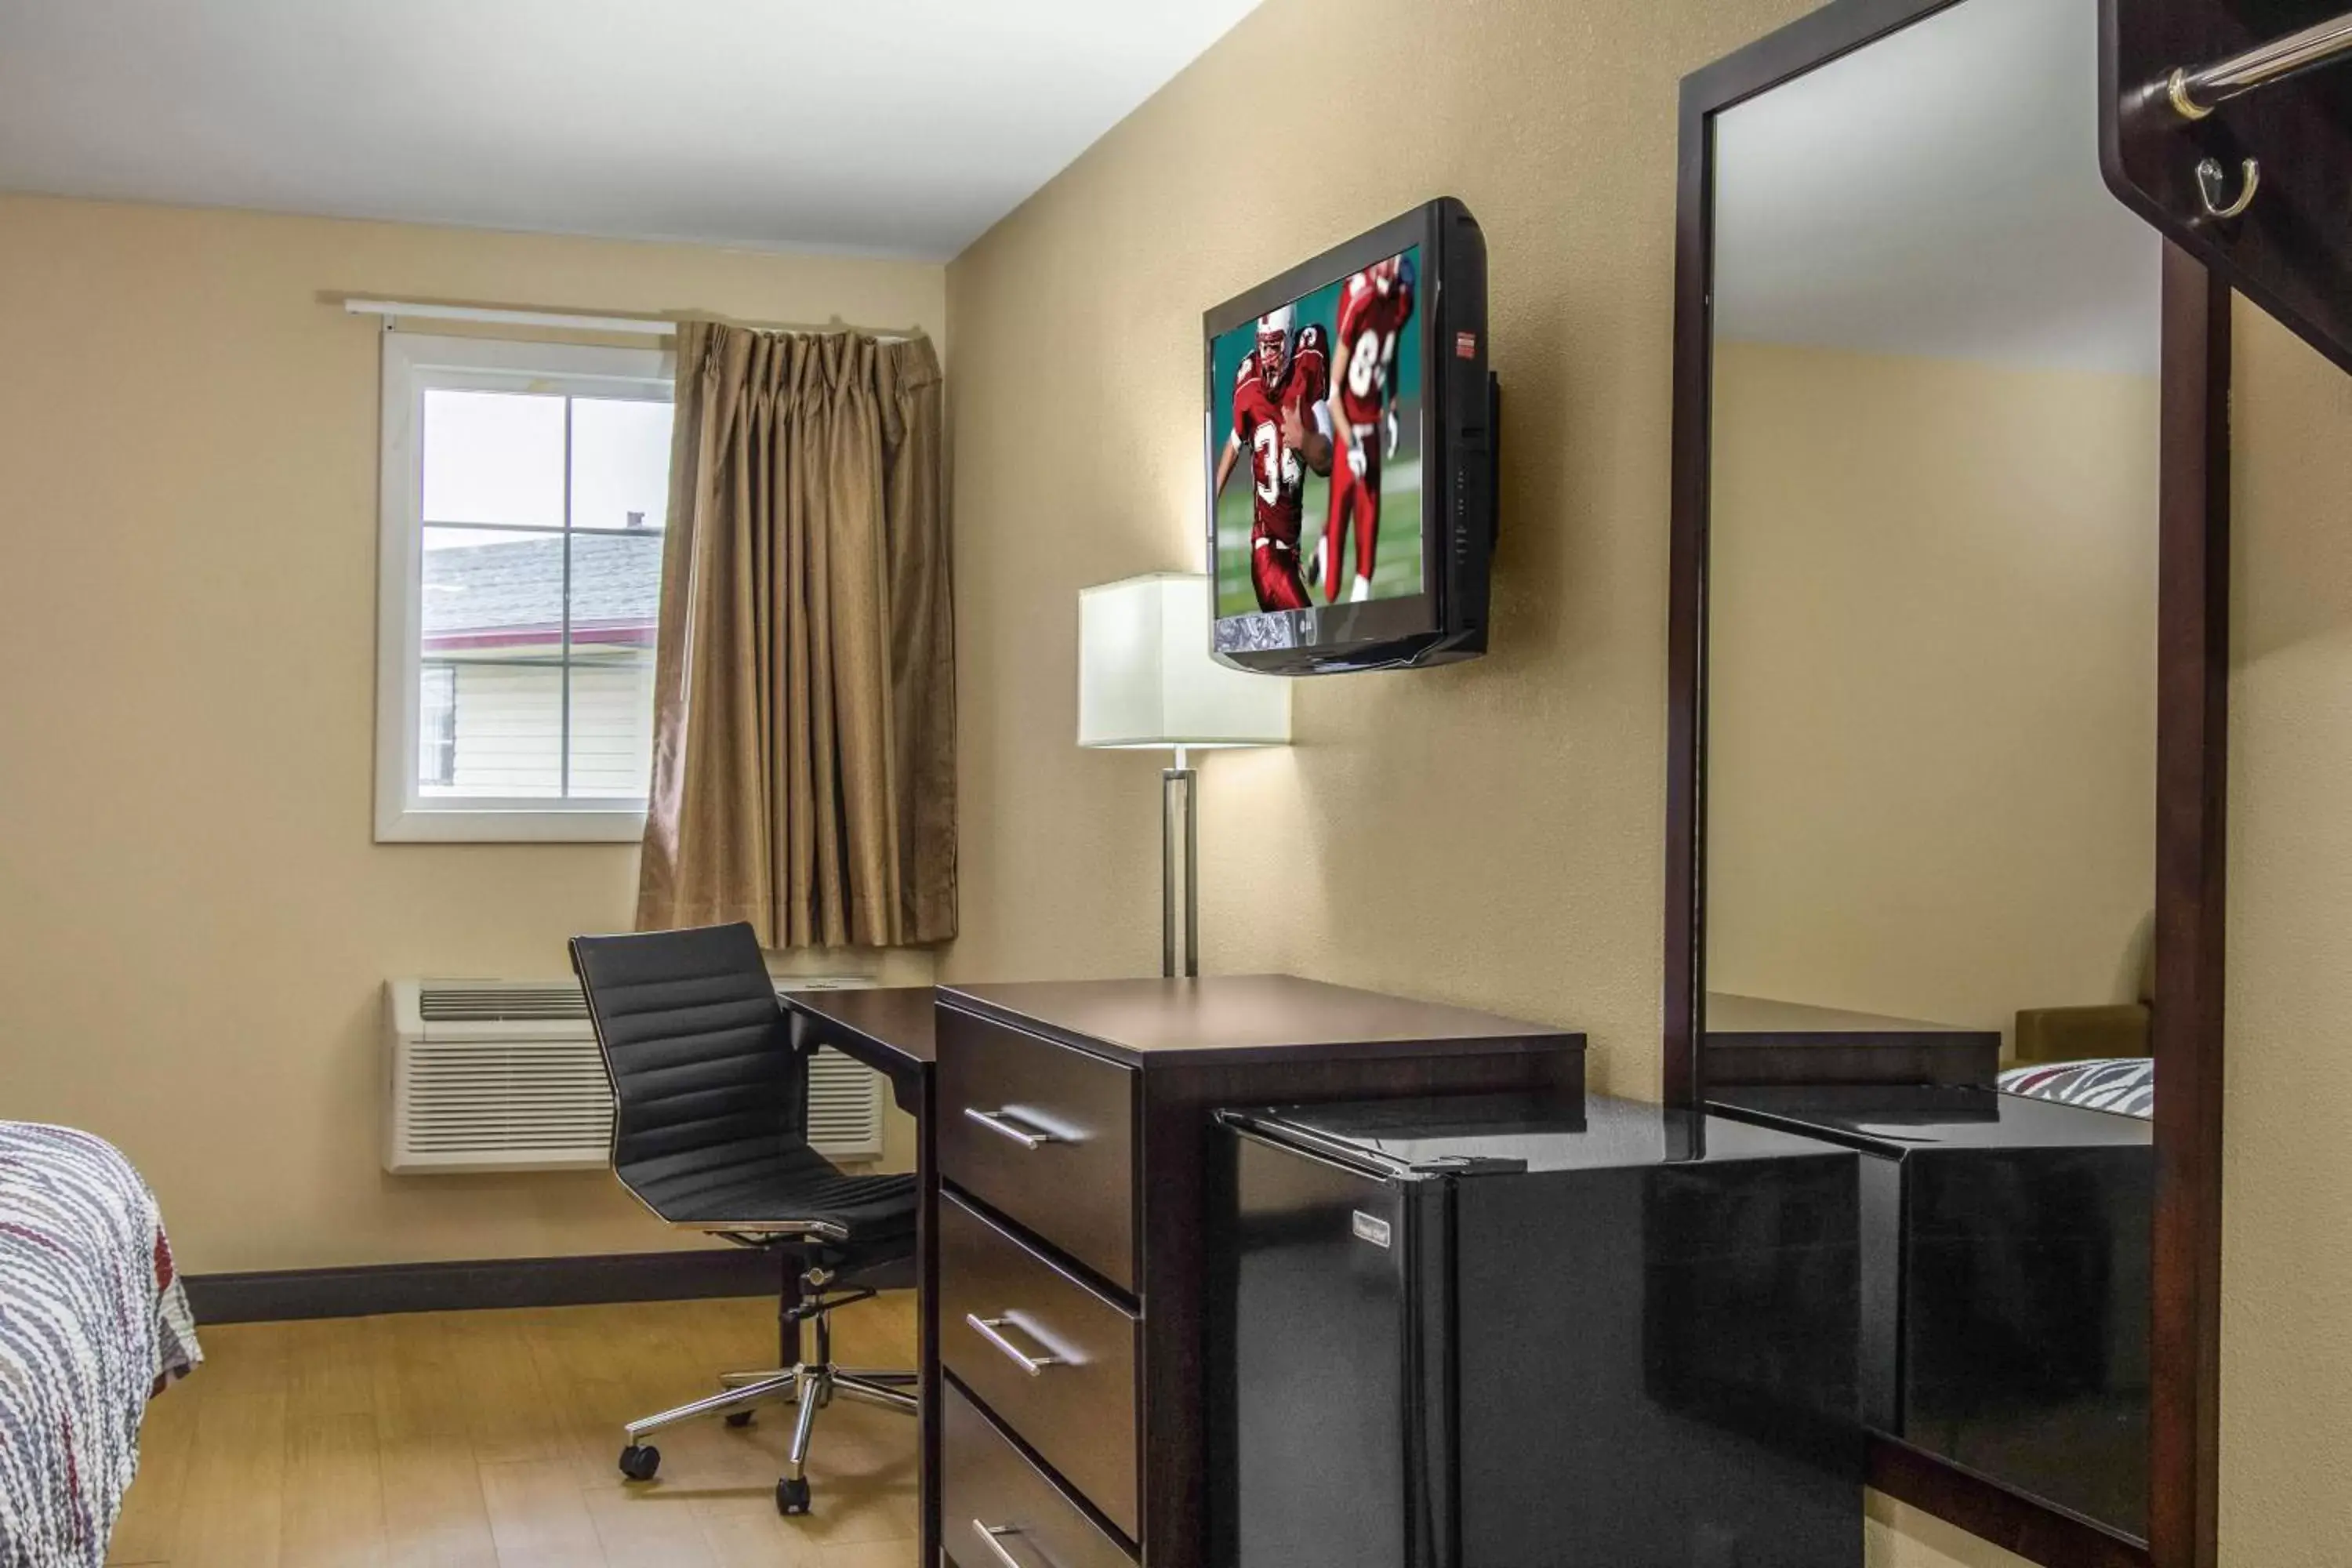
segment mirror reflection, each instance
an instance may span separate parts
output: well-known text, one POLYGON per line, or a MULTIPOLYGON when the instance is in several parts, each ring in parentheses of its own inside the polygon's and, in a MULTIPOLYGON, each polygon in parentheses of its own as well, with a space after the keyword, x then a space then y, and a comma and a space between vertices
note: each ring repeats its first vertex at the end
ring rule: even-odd
POLYGON ((1856 1142, 1883 1199, 1869 1419, 1880 1429, 2133 1537, 2145 1533, 2147 1226, 2152 1201, 2149 930, 2154 890, 2160 241, 2106 193, 2097 171, 2095 0, 1966 0, 1717 117, 1704 905, 1707 1093, 1721 1105, 1856 1142))

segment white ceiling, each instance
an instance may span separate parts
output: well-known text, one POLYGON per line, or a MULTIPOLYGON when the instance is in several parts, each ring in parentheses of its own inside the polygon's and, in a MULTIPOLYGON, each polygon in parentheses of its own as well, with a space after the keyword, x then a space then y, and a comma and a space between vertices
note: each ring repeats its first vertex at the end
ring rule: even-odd
POLYGON ((2157 369, 2161 247, 2158 236, 2105 191, 2096 163, 2096 0, 1965 0, 1951 8, 1718 116, 1716 303, 1718 329, 1726 337, 1876 352, 2151 374, 2157 369))
POLYGON ((0 0, 0 189, 552 232, 946 258, 1017 205, 1249 12, 1258 0, 0 0))

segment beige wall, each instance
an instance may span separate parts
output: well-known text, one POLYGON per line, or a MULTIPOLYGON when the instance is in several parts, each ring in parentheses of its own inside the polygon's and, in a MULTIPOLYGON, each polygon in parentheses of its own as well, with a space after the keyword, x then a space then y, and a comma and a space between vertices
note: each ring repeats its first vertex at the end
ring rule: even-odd
MULTIPOLYGON (((1155 955, 1152 761, 1074 749, 1075 591, 1091 582, 1197 563, 1200 310, 1429 195, 1456 193, 1482 217, 1492 250, 1494 363, 1508 389, 1495 654, 1465 667, 1312 682, 1299 691, 1294 749, 1211 757, 1203 768, 1204 940, 1211 970, 1280 969, 1512 1011, 1590 1029, 1600 1085, 1651 1094, 1657 1075, 1675 79, 1806 8, 1799 0, 1503 0, 1431 6, 1410 0, 1271 1, 950 268, 962 671, 965 922, 949 973, 1011 976, 1147 972, 1155 955), (1360 160, 1332 155, 1328 104, 1283 86, 1338 50, 1386 132, 1360 160)), ((2333 1115, 2352 1095, 2342 1020, 2352 999, 2352 384, 2257 321, 2241 355, 2241 659, 2236 687, 2223 1561, 2239 1568, 2315 1568, 2352 1559, 2352 1247, 2341 1217, 2352 1168, 2333 1115)), ((2017 1560, 1878 1499, 1867 1528, 1877 1568, 2012 1568, 2017 1560)))
POLYGON ((2336 1568, 2352 1561, 2352 1152, 2339 1112, 2352 1098, 2352 380, 2252 308, 2240 305, 2233 422, 2235 449, 2227 1060, 2225 1097, 2221 1530, 2229 1568, 2336 1568))
POLYGON ((1302 257, 1437 194, 1459 195, 1483 222, 1490 254, 1493 364, 1505 384, 1505 468, 1492 655, 1463 666, 1303 682, 1289 750, 1212 755, 1202 762, 1203 960, 1211 969, 1286 969, 1557 1020, 1591 1030, 1595 1080, 1636 1094, 1655 1090, 1664 738, 1663 688, 1675 79, 1806 7, 1796 0, 1605 0, 1431 5, 1410 0, 1272 0, 950 267, 962 738, 964 934, 947 960, 952 974, 1132 973, 1157 961, 1154 759, 1074 748, 1076 590, 1138 571, 1200 567, 1201 311, 1302 257), (1343 58, 1367 128, 1366 156, 1339 157, 1308 61, 1343 58))
POLYGON ((2155 377, 1727 342, 1716 361, 1709 664, 1708 985, 1713 990, 2010 1031, 2017 1009, 2132 1001, 2153 900, 2158 387, 2155 377))
POLYGON ((567 935, 625 926, 634 900, 632 847, 378 846, 372 839, 378 369, 375 324, 318 301, 322 289, 638 312, 701 308, 751 319, 944 327, 943 271, 936 266, 583 241, 0 196, 0 1115, 79 1123, 121 1142, 157 1188, 185 1268, 206 1271, 407 1259, 639 1250, 668 1240, 604 1174, 392 1179, 377 1168, 379 985, 402 973, 562 974, 567 935))

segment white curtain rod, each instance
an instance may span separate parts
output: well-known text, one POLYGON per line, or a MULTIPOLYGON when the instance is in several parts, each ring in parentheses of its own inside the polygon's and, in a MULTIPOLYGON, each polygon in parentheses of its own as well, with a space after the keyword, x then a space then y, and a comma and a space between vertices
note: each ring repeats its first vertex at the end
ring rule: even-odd
MULTIPOLYGON (((680 322, 668 319, 585 314, 352 298, 342 301, 347 313, 394 318, 461 321, 661 337, 675 336, 680 322)), ((913 334, 899 331, 884 331, 852 327, 837 321, 823 327, 800 324, 756 324, 762 330, 802 332, 861 331, 885 342, 905 341, 913 334)))

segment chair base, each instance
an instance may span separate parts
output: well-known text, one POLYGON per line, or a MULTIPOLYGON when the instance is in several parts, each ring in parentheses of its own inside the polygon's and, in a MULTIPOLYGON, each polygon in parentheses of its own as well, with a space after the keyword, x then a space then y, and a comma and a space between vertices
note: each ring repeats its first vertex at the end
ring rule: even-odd
POLYGON ((911 1371, 835 1367, 830 1362, 830 1326, 824 1308, 804 1314, 814 1331, 816 1356, 785 1369, 720 1373, 721 1393, 625 1425, 627 1444, 617 1461, 623 1475, 635 1482, 653 1479, 659 1468, 659 1451, 643 1440, 655 1433, 692 1421, 719 1416, 740 1426, 761 1405, 788 1404, 798 1407, 787 1451, 788 1470, 777 1489, 778 1509, 788 1515, 807 1513, 810 1504, 806 1463, 816 1415, 837 1395, 908 1415, 917 1413, 916 1373, 911 1371))
POLYGON ((919 1380, 913 1372, 803 1366, 761 1373, 729 1373, 724 1380, 729 1384, 722 1393, 626 1424, 623 1429, 632 1446, 656 1432, 698 1419, 751 1413, 762 1405, 799 1405, 803 1384, 817 1383, 820 1386, 819 1408, 835 1394, 911 1415, 918 1408, 915 1395, 906 1391, 919 1380))

